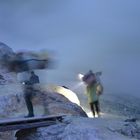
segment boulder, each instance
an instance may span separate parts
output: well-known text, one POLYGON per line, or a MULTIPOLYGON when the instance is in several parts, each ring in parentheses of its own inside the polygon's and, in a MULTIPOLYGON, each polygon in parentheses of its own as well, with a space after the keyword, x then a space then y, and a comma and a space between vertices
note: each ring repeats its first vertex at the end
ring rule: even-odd
POLYGON ((110 131, 108 128, 109 124, 116 125, 116 121, 101 119, 95 119, 79 117, 68 116, 64 118, 64 119, 61 123, 57 123, 57 124, 46 127, 44 127, 36 129, 25 130, 21 130, 16 133, 17 140, 135 140, 128 137, 122 135, 116 132, 110 131))
MULTIPOLYGON (((70 102, 67 98, 62 95, 58 93, 50 92, 45 91, 35 90, 35 95, 33 99, 33 103, 36 117, 37 116, 52 115, 66 114, 70 115, 87 117, 86 113, 83 111, 81 107, 74 103, 70 102), (43 109, 41 113, 40 110, 39 106, 42 106, 43 109)), ((0 92, 1 93, 0 98, 0 118, 3 119, 18 118, 16 119, 21 118, 25 116, 27 112, 27 109, 24 101, 23 94, 23 85, 18 84, 12 84, 8 85, 1 85, 0 92)), ((6 140, 8 139, 13 140, 14 136, 13 138, 15 132, 13 131, 9 132, 4 132, 0 133, 0 140, 6 140)))
POLYGON ((15 83, 17 82, 17 80, 16 73, 13 72, 9 73, 8 68, 6 61, 7 59, 11 59, 15 54, 11 48, 5 44, 1 42, 0 43, 0 85, 15 83))

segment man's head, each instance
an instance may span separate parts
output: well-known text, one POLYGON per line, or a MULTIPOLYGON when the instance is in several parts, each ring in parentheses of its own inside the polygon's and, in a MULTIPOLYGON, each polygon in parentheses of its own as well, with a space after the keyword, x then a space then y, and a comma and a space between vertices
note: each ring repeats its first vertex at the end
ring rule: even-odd
POLYGON ((34 75, 35 74, 34 71, 31 71, 31 75, 34 75))
POLYGON ((96 77, 94 73, 90 70, 87 74, 85 74, 82 80, 88 85, 90 85, 94 83, 96 83, 96 77))

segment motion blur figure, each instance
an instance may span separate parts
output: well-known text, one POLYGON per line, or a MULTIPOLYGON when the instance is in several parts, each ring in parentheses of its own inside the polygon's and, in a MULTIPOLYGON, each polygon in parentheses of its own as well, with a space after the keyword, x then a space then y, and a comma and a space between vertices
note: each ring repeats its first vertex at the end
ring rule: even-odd
MULTIPOLYGON (((16 74, 24 72, 29 73, 27 72, 31 71, 31 75, 29 79, 29 76, 26 80, 22 80, 24 81, 24 96, 28 111, 28 115, 24 117, 33 117, 34 115, 33 107, 32 103, 32 99, 35 94, 36 90, 33 88, 36 86, 34 85, 39 83, 39 77, 35 74, 33 70, 39 70, 50 69, 54 68, 54 61, 52 60, 52 56, 51 59, 49 54, 48 56, 48 51, 44 50, 43 51, 37 52, 32 51, 28 51, 14 52, 10 56, 6 54, 1 57, 0 59, 0 63, 2 63, 2 65, 7 67, 7 73, 10 72, 15 72, 16 74), (28 79, 30 80, 27 80, 28 79)), ((2 78, 1 76, 0 78, 2 78)))

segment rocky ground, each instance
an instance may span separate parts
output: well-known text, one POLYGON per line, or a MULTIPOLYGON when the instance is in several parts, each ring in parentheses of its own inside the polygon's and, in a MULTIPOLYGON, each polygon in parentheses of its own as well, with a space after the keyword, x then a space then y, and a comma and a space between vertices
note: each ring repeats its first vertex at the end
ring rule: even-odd
MULTIPOLYGON (((66 89, 64 94, 60 94, 56 92, 48 90, 39 85, 35 92, 36 96, 34 97, 33 102, 35 110, 35 116, 62 114, 67 114, 67 117, 64 118, 62 122, 58 122, 57 124, 46 127, 35 129, 31 129, 15 131, 5 132, 0 132, 0 140, 16 140, 14 139, 23 140, 72 140, 70 139, 77 140, 123 140, 127 140, 140 139, 140 125, 139 120, 140 116, 140 107, 139 109, 140 104, 139 99, 135 98, 131 96, 125 96, 117 94, 106 94, 102 96, 100 101, 102 114, 101 118, 88 118, 85 112, 89 113, 90 112, 89 108, 87 104, 86 96, 83 94, 78 95, 78 97, 73 93, 66 89), (79 98, 80 102, 79 104, 78 98, 79 98)), ((7 73, 7 68, 0 65, 0 116, 1 120, 4 119, 17 118, 22 118, 27 112, 23 96, 23 86, 17 82, 16 75, 15 73, 7 73)), ((0 61, 5 54, 9 57, 15 53, 6 45, 0 42, 0 61)))
MULTIPOLYGON (((140 139, 140 127, 139 118, 135 117, 137 112, 133 113, 133 108, 134 110, 138 107, 139 103, 136 99, 135 105, 130 105, 129 102, 134 99, 128 100, 130 99, 125 100, 126 104, 125 103, 125 108, 121 105, 124 105, 123 98, 119 99, 119 100, 113 96, 114 98, 110 96, 107 98, 101 99, 102 110, 106 108, 102 114, 101 118, 88 118, 82 108, 74 103, 70 102, 67 98, 60 94, 52 92, 45 92, 44 90, 41 92, 36 94, 36 96, 33 101, 35 109, 35 114, 39 116, 44 115, 52 115, 56 114, 63 113, 68 115, 68 117, 64 118, 63 122, 48 127, 44 127, 36 129, 22 130, 17 132, 13 131, 10 132, 0 133, 1 140, 6 140, 10 138, 10 140, 14 139, 23 140, 46 140, 44 139, 51 140, 67 140, 72 139, 77 140, 81 139, 82 140, 86 139, 89 140, 95 139, 100 140, 112 139, 119 140, 140 139), (114 100, 117 105, 115 107, 114 100), (124 109, 128 111, 124 113, 124 109), (130 112, 133 115, 129 116, 130 112)), ((7 93, 5 94, 1 94, 0 97, 1 102, 0 107, 0 115, 1 119, 8 118, 19 117, 23 117, 27 111, 23 97, 23 93, 22 89, 20 85, 0 85, 4 87, 0 89, 0 93, 7 93)))
POLYGON ((86 140, 84 139, 91 140, 113 140, 111 139, 118 140, 134 140, 135 138, 139 139, 140 134, 139 133, 140 126, 138 126, 138 124, 130 122, 126 122, 112 119, 111 120, 107 119, 99 119, 101 118, 92 119, 80 117, 75 117, 69 116, 64 118, 63 122, 59 123, 58 124, 42 128, 27 130, 17 132, 16 136, 18 139, 19 140, 72 140, 70 139, 77 140, 86 140))
MULTIPOLYGON (((35 114, 37 116, 51 115, 66 114, 70 115, 87 117, 86 113, 83 111, 81 107, 74 103, 70 102, 67 98, 60 94, 59 93, 43 91, 39 90, 36 89, 35 96, 33 99, 33 102, 35 114)), ((9 85, 1 85, 0 92, 1 93, 0 98, 0 116, 1 120, 4 119, 17 118, 22 118, 26 115, 27 111, 24 100, 23 96, 23 92, 22 87, 19 83, 19 85, 15 84, 16 85, 13 84, 9 85)), ((11 132, 5 132, 0 133, 0 138, 1 140, 5 140, 10 139, 10 140, 14 139, 15 131, 11 132)))

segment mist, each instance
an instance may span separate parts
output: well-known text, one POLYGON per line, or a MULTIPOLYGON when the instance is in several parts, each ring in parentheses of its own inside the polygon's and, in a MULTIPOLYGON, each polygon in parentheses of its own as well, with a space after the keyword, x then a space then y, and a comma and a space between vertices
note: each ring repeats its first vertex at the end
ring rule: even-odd
POLYGON ((77 76, 78 73, 85 73, 90 69, 96 72, 101 70, 103 73, 102 77, 101 77, 106 93, 121 94, 129 94, 139 96, 140 90, 139 85, 140 73, 140 25, 140 7, 139 9, 140 1, 138 0, 119 0, 115 1, 109 0, 104 1, 102 0, 58 0, 35 0, 37 1, 29 0, 0 0, 0 41, 5 43, 15 51, 22 50, 37 50, 46 49, 53 51, 58 64, 56 69, 44 71, 36 71, 40 76, 42 82, 51 83, 62 85, 70 86, 78 83, 77 76))

